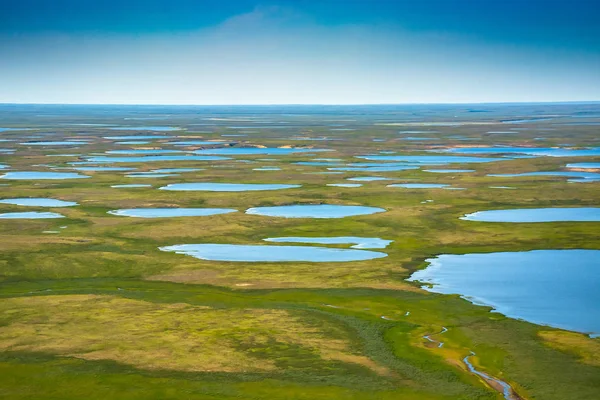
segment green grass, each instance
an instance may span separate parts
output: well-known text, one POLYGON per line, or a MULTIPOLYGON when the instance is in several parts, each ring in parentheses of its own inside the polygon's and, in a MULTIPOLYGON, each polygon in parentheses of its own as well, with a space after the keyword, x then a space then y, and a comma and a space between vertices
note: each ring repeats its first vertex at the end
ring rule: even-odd
MULTIPOLYGON (((244 156, 235 158, 257 161, 251 165, 231 160, 212 162, 151 163, 134 166, 143 171, 171 167, 194 167, 207 169, 160 179, 132 179, 119 172, 96 172, 90 179, 69 181, 3 181, 2 197, 50 197, 79 202, 80 206, 53 210, 67 217, 55 220, 0 220, 0 398, 21 399, 362 399, 498 399, 502 396, 466 370, 461 358, 475 350, 478 368, 510 383, 525 399, 592 399, 600 389, 597 359, 598 339, 509 319, 456 297, 428 293, 405 281, 412 272, 425 266, 425 260, 438 254, 575 248, 600 249, 599 223, 500 224, 458 220, 464 214, 485 209, 541 207, 598 206, 599 183, 569 183, 561 177, 498 178, 485 175, 561 169, 566 163, 598 159, 562 158, 518 159, 486 164, 451 165, 477 171, 464 174, 437 174, 414 170, 380 173, 354 172, 332 175, 313 174, 327 169, 293 164, 315 158, 341 158, 346 162, 361 162, 352 156, 388 149, 421 155, 427 144, 398 140, 398 127, 373 125, 360 119, 353 132, 333 132, 320 125, 306 125, 308 135, 343 135, 344 141, 308 144, 335 148, 337 152, 282 156, 244 156), (243 263, 211 262, 157 250, 160 246, 187 243, 268 244, 262 239, 280 236, 366 236, 394 240, 381 260, 345 263, 243 263), (332 220, 284 219, 247 215, 242 212, 252 206, 320 203, 362 205, 386 208, 386 213, 332 220), (121 207, 235 207, 239 213, 199 218, 140 219, 110 215, 106 212, 121 207), (304 185, 299 189, 242 193, 168 192, 156 188, 175 182, 291 183, 304 185), (390 189, 387 184, 415 180, 464 187, 466 191, 390 189), (366 182, 359 188, 335 188, 326 186, 352 176, 388 176, 392 181, 366 182), (436 338, 445 342, 442 348, 430 346, 422 336, 440 331, 443 325, 450 330, 436 338), (149 182, 154 188, 114 189, 110 185, 149 182), (251 171, 261 165, 278 165, 282 171, 251 171), (516 190, 492 189, 488 186, 515 186, 516 190), (389 139, 386 143, 371 142, 374 137, 389 139), (60 234, 42 234, 47 230, 59 230, 60 234), (257 160, 277 157, 277 162, 257 160)), ((570 127, 569 132, 549 131, 544 142, 534 141, 537 131, 523 131, 516 135, 481 135, 481 126, 448 127, 433 135, 442 143, 457 144, 446 137, 456 134, 479 139, 476 144, 551 146, 567 142, 581 146, 594 145, 597 134, 589 127, 570 127)), ((46 170, 36 164, 66 165, 78 157, 46 157, 72 150, 19 147, 16 155, 0 155, 0 162, 18 170, 46 170)), ((247 139, 255 144, 288 145, 281 131, 266 129, 247 139)), ((103 152, 115 146, 98 138, 114 131, 98 131, 95 143, 84 146, 75 153, 103 152)), ((235 131, 220 127, 214 134, 201 134, 209 140, 235 131)), ((0 205, 0 212, 24 211, 22 206, 0 205)), ((79 135, 79 129, 65 127, 60 136, 79 135)), ((194 117, 185 117, 176 124, 194 123, 194 117)), ((2 137, 16 137, 17 132, 4 132, 2 137)), ((55 123, 72 121, 62 116, 55 123)))

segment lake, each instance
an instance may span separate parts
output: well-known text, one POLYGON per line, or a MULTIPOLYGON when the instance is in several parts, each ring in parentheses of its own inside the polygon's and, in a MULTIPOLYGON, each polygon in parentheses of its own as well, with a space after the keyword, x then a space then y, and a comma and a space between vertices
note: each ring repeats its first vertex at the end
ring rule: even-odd
POLYGON ((571 149, 567 148, 544 148, 522 147, 463 147, 459 148, 453 148, 441 150, 441 151, 446 152, 462 154, 523 154, 537 156, 566 157, 585 156, 600 156, 600 148, 571 149))
POLYGON ((572 168, 591 169, 600 169, 600 162, 595 162, 597 163, 592 162, 588 162, 586 163, 571 163, 566 165, 567 168, 572 168))
POLYGON ((45 207, 69 207, 79 205, 75 202, 64 201, 56 199, 42 198, 13 198, 11 199, 4 199, 0 200, 0 203, 5 204, 17 205, 22 206, 45 207))
POLYGON ((0 214, 0 219, 47 219, 64 218, 64 216, 60 214, 51 212, 12 212, 10 213, 4 213, 0 214))
POLYGON ((15 172, 8 172, 1 176, 0 178, 4 179, 19 180, 50 180, 57 179, 55 180, 72 179, 81 179, 90 178, 90 176, 83 175, 76 173, 43 172, 31 171, 17 171, 15 172))
POLYGON ((327 244, 352 244, 351 248, 360 249, 381 249, 385 248, 394 241, 390 240, 386 240, 378 238, 373 238, 349 236, 347 237, 288 237, 268 238, 263 240, 271 242, 302 243, 327 244))
POLYGON ((523 319, 532 322, 585 333, 600 333, 600 275, 598 271, 600 264, 600 250, 536 250, 524 252, 507 252, 478 254, 450 255, 446 254, 427 260, 431 264, 426 268, 414 273, 408 280, 432 284, 434 287, 424 289, 437 293, 459 294, 476 304, 488 305, 506 316, 523 319))
POLYGON ((592 207, 580 207, 576 208, 543 208, 494 210, 481 211, 465 215, 461 219, 470 221, 493 222, 528 223, 551 222, 581 222, 600 221, 600 208, 592 207))
POLYGON ((169 251, 187 255, 204 260, 239 262, 339 262, 360 261, 386 257, 385 253, 362 250, 325 248, 312 246, 287 246, 253 245, 215 244, 183 244, 159 248, 163 251, 169 251))

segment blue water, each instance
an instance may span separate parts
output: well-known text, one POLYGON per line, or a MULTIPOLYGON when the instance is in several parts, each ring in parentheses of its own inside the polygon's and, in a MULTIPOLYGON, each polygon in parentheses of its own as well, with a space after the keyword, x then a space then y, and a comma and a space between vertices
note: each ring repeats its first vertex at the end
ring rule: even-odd
POLYGON ((413 189, 419 189, 438 188, 444 188, 450 186, 446 184, 440 184, 418 183, 404 183, 402 184, 395 184, 387 185, 387 187, 397 187, 413 189))
POLYGON ((75 202, 64 201, 55 199, 43 198, 13 198, 11 199, 6 199, 0 200, 0 203, 5 204, 9 204, 23 206, 50 207, 66 207, 75 206, 79 204, 75 202))
POLYGON ((0 128, 0 132, 11 131, 28 130, 31 128, 0 128))
POLYGON ((591 162, 587 162, 589 163, 571 163, 566 165, 567 168, 573 168, 592 169, 600 169, 600 163, 596 162, 597 163, 591 162))
POLYGON ((0 169, 4 169, 9 168, 9 166, 4 164, 0 164, 0 169))
POLYGON ((487 176, 498 177, 518 177, 541 176, 554 176, 574 178, 569 181, 595 180, 600 179, 600 173, 591 172, 575 171, 541 171, 539 172, 520 173, 514 174, 490 174, 487 176))
POLYGON ((476 304, 485 304, 493 307, 499 312, 513 318, 519 318, 538 324, 542 324, 587 333, 600 333, 600 275, 598 271, 600 264, 600 250, 536 250, 525 252, 511 252, 457 255, 443 255, 427 260, 431 265, 425 269, 416 272, 408 279, 435 285, 428 291, 449 294, 460 294, 476 304))
POLYGON ((142 145, 150 143, 149 141, 123 141, 121 142, 115 142, 115 144, 122 145, 142 145))
POLYGON ((323 244, 353 244, 350 248, 361 249, 381 249, 385 248, 394 241, 390 240, 386 240, 378 238, 355 237, 350 236, 348 237, 288 237, 268 238, 263 240, 273 242, 300 243, 323 244))
POLYGON ((278 171, 282 169, 278 167, 258 167, 260 168, 255 168, 252 170, 257 171, 278 171))
POLYGON ((137 188, 146 187, 150 187, 153 185, 147 184, 121 184, 119 185, 113 185, 110 187, 115 188, 137 188))
POLYGON ((166 139, 171 138, 171 136, 151 135, 126 135, 124 136, 108 136, 104 137, 104 139, 115 140, 145 140, 162 139, 166 139))
POLYGON ((112 130, 135 131, 140 131, 142 130, 151 131, 163 132, 176 131, 183 129, 178 127, 162 126, 147 126, 129 127, 125 127, 121 126, 119 127, 115 127, 107 128, 112 130))
POLYGON ((429 165, 459 163, 483 163, 501 161, 506 161, 506 158, 491 158, 459 156, 431 156, 427 155, 421 156, 393 156, 372 155, 368 156, 357 156, 357 158, 379 161, 399 161, 424 164, 429 165))
POLYGON ((121 216, 144 218, 156 218, 179 217, 207 216, 237 212, 235 209, 215 208, 138 208, 136 209, 126 209, 114 210, 107 212, 110 214, 121 216))
POLYGON ((0 178, 4 179, 21 180, 40 180, 63 179, 81 179, 90 178, 90 176, 83 175, 76 173, 70 173, 48 172, 26 171, 18 171, 14 172, 8 172, 0 177, 0 178))
POLYGON ((462 148, 454 148, 442 150, 442 151, 447 152, 463 154, 523 154, 537 156, 567 157, 578 156, 600 156, 600 148, 577 149, 555 148, 535 148, 513 147, 474 147, 472 148, 464 147, 462 148))
POLYGON ((354 188, 360 187, 364 186, 361 184, 343 183, 338 183, 336 184, 327 184, 327 186, 337 187, 354 188))
MULTIPOLYGON (((160 155, 156 155, 152 156, 141 156, 121 157, 99 156, 89 157, 85 163, 140 163, 149 162, 172 161, 212 161, 227 160, 231 159, 227 157, 211 156, 202 156, 182 155, 178 156, 160 155)), ((70 163, 73 164, 80 164, 83 162, 70 163)))
POLYGON ((0 219, 45 219, 64 218, 64 216, 60 214, 51 212, 13 212, 11 213, 4 213, 0 214, 0 219))
POLYGON ((241 148, 243 147, 233 148, 228 148, 204 149, 194 151, 195 154, 224 155, 286 155, 296 153, 307 153, 318 152, 333 151, 326 149, 290 148, 241 148))
POLYGON ((250 208, 245 212, 248 214, 274 217, 297 218, 340 218, 353 216, 366 215, 383 212, 387 211, 381 208, 360 206, 336 205, 321 204, 319 205, 295 205, 267 207, 260 207, 250 208))
POLYGON ((199 259, 217 261, 246 262, 343 262, 367 260, 386 257, 386 253, 362 250, 344 249, 324 248, 312 246, 287 246, 253 245, 213 244, 184 244, 171 246, 161 247, 161 251, 170 251, 191 256, 199 259))
POLYGON ((180 191, 200 191, 223 192, 261 191, 266 190, 274 190, 298 188, 302 185, 274 184, 248 184, 226 183, 181 183, 179 184, 172 184, 159 188, 163 190, 180 191))
POLYGON ((543 208, 521 209, 495 210, 481 211, 465 215, 460 219, 472 221, 493 222, 529 223, 542 222, 553 222, 568 221, 579 222, 600 221, 600 208, 594 207, 581 207, 579 208, 543 208))

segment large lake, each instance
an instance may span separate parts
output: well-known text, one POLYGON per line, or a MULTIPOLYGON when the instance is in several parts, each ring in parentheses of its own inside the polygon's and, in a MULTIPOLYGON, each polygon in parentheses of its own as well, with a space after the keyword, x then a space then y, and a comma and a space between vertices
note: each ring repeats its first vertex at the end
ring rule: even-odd
POLYGON ((600 333, 600 284, 600 250, 536 250, 525 252, 510 252, 456 255, 443 255, 427 260, 430 264, 427 268, 414 273, 408 280, 432 284, 427 290, 438 293, 463 295, 472 302, 491 306, 499 312, 513 318, 519 318, 532 322, 591 334, 600 333))

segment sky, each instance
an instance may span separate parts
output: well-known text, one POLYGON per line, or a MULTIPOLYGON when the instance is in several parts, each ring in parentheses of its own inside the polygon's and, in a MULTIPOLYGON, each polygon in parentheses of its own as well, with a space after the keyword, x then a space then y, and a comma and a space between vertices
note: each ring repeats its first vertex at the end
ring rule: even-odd
POLYGON ((0 0, 0 103, 151 104, 187 104, 210 105, 233 104, 369 104, 600 101, 600 0, 160 0, 0 0))

